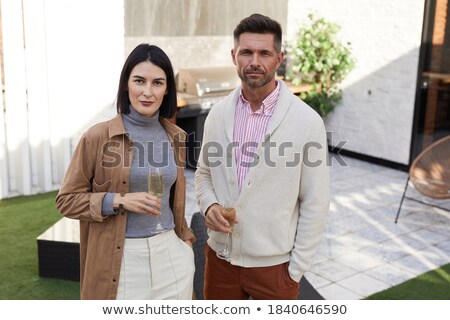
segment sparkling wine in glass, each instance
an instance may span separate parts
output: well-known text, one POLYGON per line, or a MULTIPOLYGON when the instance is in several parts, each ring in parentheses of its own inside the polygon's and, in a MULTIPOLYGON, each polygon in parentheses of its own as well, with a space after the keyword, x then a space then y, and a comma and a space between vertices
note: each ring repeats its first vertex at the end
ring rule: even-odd
MULTIPOLYGON (((225 202, 221 212, 223 217, 227 220, 230 225, 231 229, 234 225, 234 221, 236 220, 236 210, 231 205, 227 205, 229 204, 225 202)), ((227 232, 225 245, 224 249, 220 251, 216 254, 218 258, 223 259, 227 261, 229 261, 231 256, 230 239, 230 234, 228 233, 227 232)))
MULTIPOLYGON (((152 195, 158 197, 160 200, 163 196, 164 192, 163 180, 163 176, 159 168, 150 167, 148 171, 148 192, 152 195)), ((157 226, 156 227, 156 231, 160 231, 163 230, 162 225, 162 221, 161 214, 158 218, 157 226)))

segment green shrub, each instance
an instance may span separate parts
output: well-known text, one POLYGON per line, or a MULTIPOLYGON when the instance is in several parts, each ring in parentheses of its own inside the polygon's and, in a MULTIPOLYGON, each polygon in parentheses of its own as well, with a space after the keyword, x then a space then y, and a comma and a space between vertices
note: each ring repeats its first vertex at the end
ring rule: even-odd
POLYGON ((346 77, 354 67, 356 61, 352 58, 350 43, 342 44, 337 37, 340 28, 336 23, 328 22, 323 18, 317 18, 312 14, 308 15, 309 20, 307 24, 299 28, 296 39, 287 47, 287 63, 288 65, 286 78, 296 85, 309 84, 313 84, 313 89, 309 91, 300 94, 300 98, 310 105, 323 117, 331 112, 342 97, 342 91, 338 86, 346 77))

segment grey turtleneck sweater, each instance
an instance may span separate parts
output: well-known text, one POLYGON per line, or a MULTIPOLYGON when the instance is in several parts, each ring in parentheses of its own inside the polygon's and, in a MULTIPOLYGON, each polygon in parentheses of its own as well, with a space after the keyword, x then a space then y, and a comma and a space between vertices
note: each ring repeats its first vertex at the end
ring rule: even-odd
MULTIPOLYGON (((129 192, 148 192, 147 177, 149 166, 154 167, 158 167, 163 175, 164 190, 164 194, 161 200, 161 212, 162 226, 165 231, 173 229, 175 225, 173 218, 173 214, 169 204, 170 190, 176 179, 176 166, 174 158, 174 153, 168 137, 164 129, 158 120, 160 114, 158 113, 151 117, 145 117, 136 112, 132 106, 130 106, 131 113, 127 115, 123 115, 124 126, 129 138, 133 141, 134 155, 130 173, 130 180, 129 192)), ((161 232, 156 232, 156 226, 159 218, 154 216, 128 212, 126 235, 127 238, 134 238, 151 237, 161 232)), ((104 216, 114 214, 113 203, 114 193, 107 193, 103 200, 102 212, 104 216)))

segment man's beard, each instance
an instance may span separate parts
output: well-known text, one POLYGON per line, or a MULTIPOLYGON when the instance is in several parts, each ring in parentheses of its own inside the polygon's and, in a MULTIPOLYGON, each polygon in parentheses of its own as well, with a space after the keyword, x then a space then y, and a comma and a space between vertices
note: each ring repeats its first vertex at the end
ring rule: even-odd
POLYGON ((253 88, 257 88, 262 87, 273 80, 274 78, 274 73, 273 75, 269 74, 264 74, 260 69, 252 68, 253 69, 248 69, 243 72, 242 71, 238 71, 238 75, 241 80, 250 87, 253 88), (252 79, 247 76, 245 72, 247 71, 258 71, 265 75, 263 78, 259 79, 252 79))

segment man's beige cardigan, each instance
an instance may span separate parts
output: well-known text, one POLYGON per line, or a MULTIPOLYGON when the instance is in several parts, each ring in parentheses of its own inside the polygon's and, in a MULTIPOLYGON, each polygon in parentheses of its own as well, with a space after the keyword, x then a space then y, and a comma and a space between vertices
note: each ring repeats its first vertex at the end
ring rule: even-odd
MULTIPOLYGON (((231 264, 246 267, 259 267, 275 265, 290 261, 289 272, 292 279, 298 282, 311 265, 316 251, 321 239, 329 206, 329 183, 328 148, 323 121, 317 113, 292 93, 281 80, 280 94, 272 117, 268 125, 266 137, 252 156, 253 162, 240 193, 238 189, 236 164, 233 140, 234 112, 241 88, 239 87, 220 103, 212 108, 205 122, 202 151, 199 160, 195 178, 197 197, 201 213, 205 213, 208 207, 214 203, 223 203, 224 199, 234 201, 239 223, 234 227, 232 237, 232 255, 231 264)), ((215 251, 223 249, 226 234, 209 230, 208 244, 215 251)))

